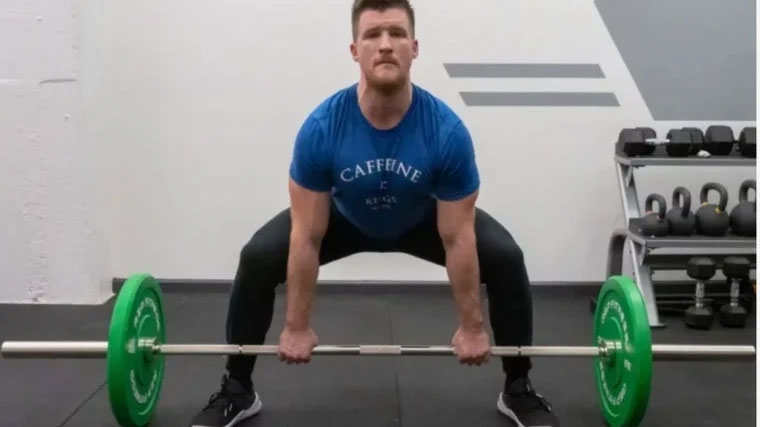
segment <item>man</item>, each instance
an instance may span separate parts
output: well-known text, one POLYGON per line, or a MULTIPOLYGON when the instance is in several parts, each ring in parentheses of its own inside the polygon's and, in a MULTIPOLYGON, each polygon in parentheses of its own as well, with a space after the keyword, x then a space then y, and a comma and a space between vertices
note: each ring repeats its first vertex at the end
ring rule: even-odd
MULTIPOLYGON (((290 206, 258 230, 242 250, 229 305, 227 324, 227 342, 238 344, 262 344, 271 323, 277 283, 287 282, 286 320, 279 338, 279 359, 289 363, 308 363, 318 338, 308 323, 320 265, 360 252, 403 252, 447 267, 460 322, 451 343, 460 362, 476 366, 489 361, 490 345, 479 294, 481 279, 487 286, 490 319, 497 345, 531 345, 532 336, 532 311, 529 284, 521 250, 507 231, 496 220, 475 206, 480 182, 471 137, 464 123, 442 101, 410 82, 410 68, 419 51, 414 34, 414 12, 407 0, 355 0, 352 11, 353 39, 350 50, 361 71, 359 82, 332 95, 310 114, 297 134, 290 170, 290 206)), ((231 426, 257 413, 263 407, 251 381, 255 356, 229 356, 221 391, 212 395, 207 406, 192 420, 192 426, 231 426)), ((559 424, 548 403, 531 386, 527 376, 532 364, 528 358, 501 358, 506 379, 496 407, 520 426, 555 426, 559 424)))

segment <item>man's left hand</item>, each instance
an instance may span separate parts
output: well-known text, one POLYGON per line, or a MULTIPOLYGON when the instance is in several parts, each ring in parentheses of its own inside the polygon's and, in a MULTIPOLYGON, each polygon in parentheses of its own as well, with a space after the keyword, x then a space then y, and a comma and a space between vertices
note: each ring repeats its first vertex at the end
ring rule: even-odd
POLYGON ((490 357, 490 347, 489 336, 483 327, 471 328, 460 326, 456 332, 452 340, 452 344, 455 353, 462 364, 474 365, 478 366, 489 361, 490 357))

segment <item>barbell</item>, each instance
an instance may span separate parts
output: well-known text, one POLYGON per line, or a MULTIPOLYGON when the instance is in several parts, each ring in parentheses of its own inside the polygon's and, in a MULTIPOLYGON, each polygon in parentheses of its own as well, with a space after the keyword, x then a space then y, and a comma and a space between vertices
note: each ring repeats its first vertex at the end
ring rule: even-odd
MULTIPOLYGON (((165 355, 278 355, 278 345, 200 344, 167 344, 161 292, 158 280, 145 273, 130 276, 118 294, 111 318, 108 341, 5 341, 0 347, 0 353, 5 358, 106 358, 109 399, 114 416, 121 425, 127 427, 142 427, 149 423, 156 409, 164 374, 165 355)), ((595 312, 593 346, 493 346, 490 353, 495 356, 559 357, 589 357, 594 359, 594 375, 604 418, 612 427, 635 426, 639 424, 647 408, 652 380, 652 360, 679 361, 755 361, 756 347, 749 345, 689 345, 653 344, 644 303, 638 288, 631 278, 623 276, 611 276, 602 287, 595 312)), ((382 345, 320 345, 313 349, 313 355, 432 356, 454 356, 454 350, 452 346, 382 345)))

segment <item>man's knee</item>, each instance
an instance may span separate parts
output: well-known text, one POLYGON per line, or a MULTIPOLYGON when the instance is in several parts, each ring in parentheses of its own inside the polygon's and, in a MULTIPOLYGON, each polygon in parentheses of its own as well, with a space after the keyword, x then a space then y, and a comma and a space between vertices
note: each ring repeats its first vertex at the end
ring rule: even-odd
POLYGON ((239 262, 243 265, 252 267, 262 263, 263 259, 267 257, 267 248, 263 241, 262 237, 260 235, 260 231, 257 231, 253 236, 242 248, 239 255, 239 262))
POLYGON ((499 257, 506 263, 511 266, 523 268, 525 261, 524 254, 521 248, 517 243, 512 240, 509 242, 504 242, 503 246, 500 250, 499 257))
POLYGON ((507 300, 510 306, 530 305, 530 285, 522 249, 518 245, 513 243, 502 242, 492 245, 480 262, 481 282, 485 283, 489 298, 492 302, 503 303, 507 300))
POLYGON ((286 245, 284 248, 281 242, 274 242, 266 237, 260 229, 253 236, 242 248, 239 255, 239 268, 249 274, 257 277, 257 279, 266 279, 283 281, 286 269, 288 252, 286 245))
POLYGON ((478 256, 488 265, 503 265, 518 266, 524 264, 524 256, 523 251, 506 228, 492 217, 483 211, 478 211, 476 218, 476 238, 478 245, 478 256))
POLYGON ((484 244, 479 252, 479 256, 481 267, 482 273, 486 276, 491 276, 494 274, 507 274, 512 271, 525 269, 525 262, 523 250, 511 239, 506 239, 501 241, 491 241, 484 244))
POLYGON ((482 281, 489 285, 503 284, 508 283, 513 285, 528 281, 527 276, 524 253, 511 234, 495 219, 483 211, 478 211, 476 219, 476 228, 478 247, 478 254, 482 281))

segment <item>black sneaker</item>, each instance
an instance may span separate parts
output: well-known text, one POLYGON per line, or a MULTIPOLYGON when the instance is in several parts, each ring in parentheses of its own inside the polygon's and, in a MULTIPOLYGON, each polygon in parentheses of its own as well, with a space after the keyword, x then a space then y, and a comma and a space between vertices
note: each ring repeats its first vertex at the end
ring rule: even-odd
POLYGON ((222 386, 220 391, 212 394, 206 406, 194 418, 190 424, 190 427, 231 427, 245 419, 254 415, 260 411, 262 407, 262 403, 257 394, 244 388, 240 383, 233 379, 229 379, 226 375, 222 377, 222 386))
POLYGON ((516 380, 504 388, 504 392, 500 394, 497 404, 498 411, 513 420, 517 427, 559 427, 559 421, 552 411, 551 406, 545 398, 536 392, 532 387, 528 378, 516 380))

